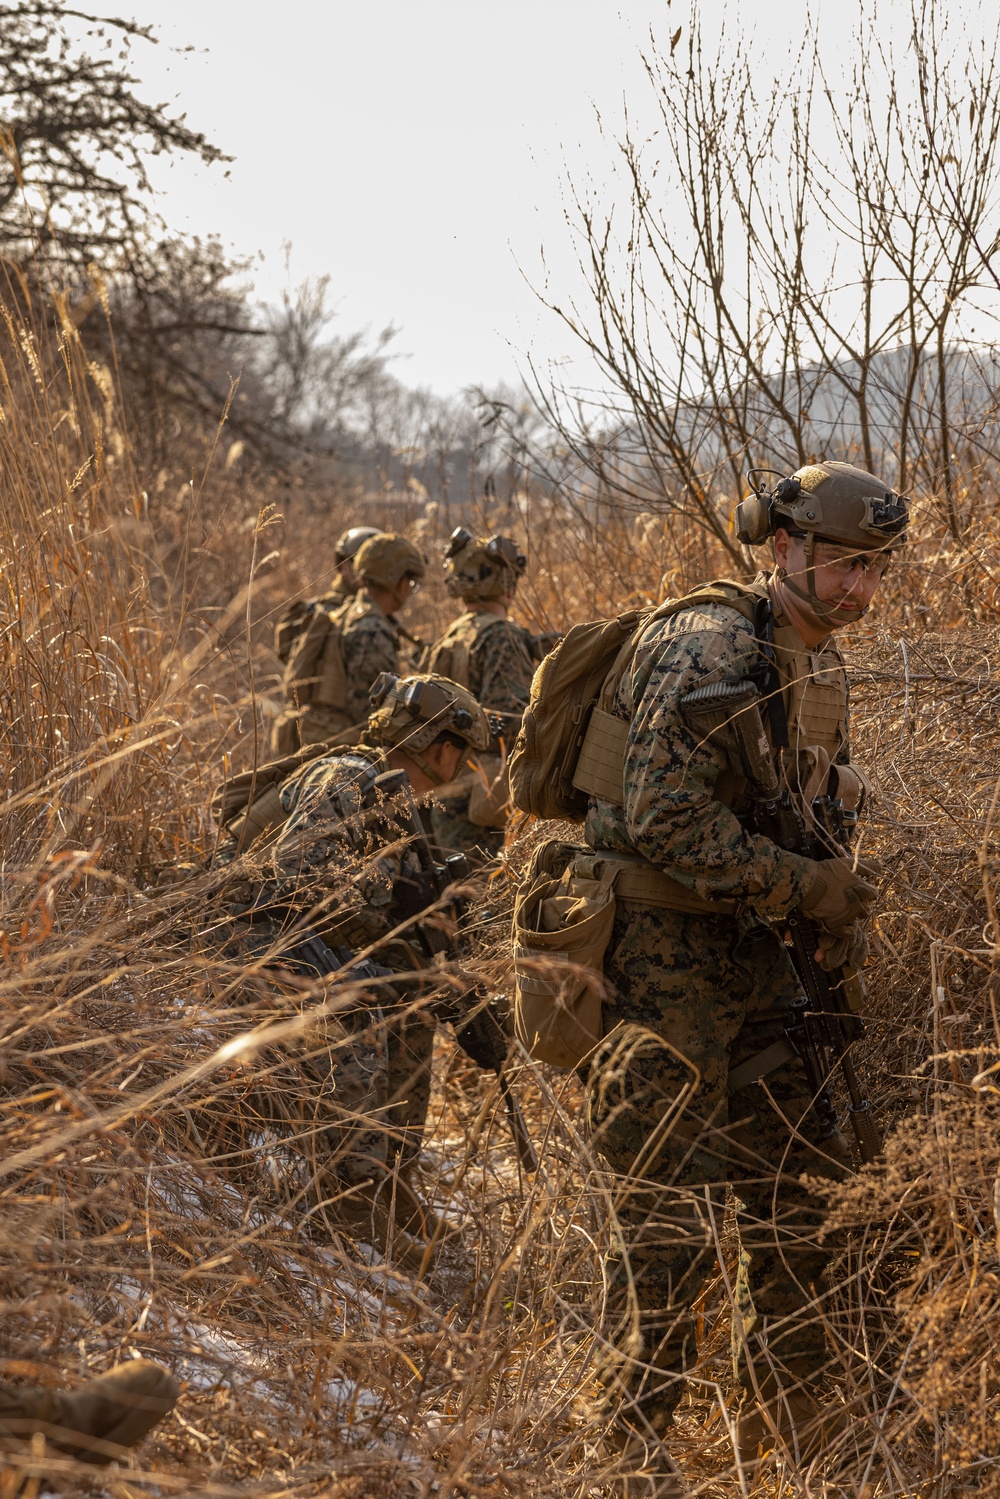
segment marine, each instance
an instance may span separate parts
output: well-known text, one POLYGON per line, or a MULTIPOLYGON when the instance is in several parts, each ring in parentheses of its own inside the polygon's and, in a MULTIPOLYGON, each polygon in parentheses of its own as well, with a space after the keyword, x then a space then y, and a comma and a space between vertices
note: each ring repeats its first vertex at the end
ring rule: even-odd
POLYGON ((362 733, 367 722, 369 689, 382 672, 397 674, 400 669, 401 627, 397 619, 425 575, 426 561, 415 545, 402 535, 386 532, 367 537, 356 553, 352 565, 361 585, 355 595, 338 608, 318 607, 294 647, 282 682, 287 706, 274 723, 271 744, 274 755, 285 755, 300 747, 336 739, 348 743, 362 733))
POLYGON ((441 848, 494 856, 502 846, 507 794, 502 769, 502 744, 512 743, 525 708, 539 651, 536 637, 508 617, 527 560, 512 539, 504 536, 476 537, 462 527, 454 530, 445 550, 446 587, 449 595, 461 601, 465 608, 430 648, 424 662, 428 670, 440 672, 467 687, 499 726, 492 751, 473 774, 471 788, 435 800, 431 819, 435 840, 441 848))
POLYGON ((297 600, 288 606, 275 627, 275 653, 283 666, 287 664, 301 635, 317 610, 321 609, 332 614, 355 596, 361 583, 354 569, 353 560, 364 541, 380 533, 374 527, 356 526, 342 532, 337 539, 335 547, 335 570, 330 589, 324 596, 307 600, 297 600))
POLYGON ((315 1086, 315 1163, 320 1196, 340 1224, 364 1232, 367 1241, 386 1247, 395 1203, 397 1240, 420 1257, 421 1247, 433 1233, 433 1219, 408 1182, 420 1150, 428 1105, 435 1020, 426 1003, 441 975, 427 973, 432 960, 418 917, 435 900, 413 844, 413 798, 453 779, 470 751, 482 752, 489 740, 488 720, 470 693, 439 676, 424 674, 400 678, 385 672, 371 691, 372 708, 363 742, 306 757, 276 781, 265 765, 254 780, 263 789, 253 804, 234 817, 232 803, 220 814, 224 829, 217 861, 222 866, 246 851, 245 865, 258 890, 244 938, 257 947, 273 944, 275 965, 297 962, 297 940, 283 944, 282 933, 307 931, 343 963, 337 981, 346 997, 335 1013, 312 1026, 306 1064, 315 1086), (375 952, 378 972, 355 968, 353 954, 375 952))
POLYGON ((715 1272, 729 1185, 734 1190, 749 1298, 740 1336, 740 1448, 750 1465, 780 1444, 802 1461, 822 1449, 834 1426, 821 1307, 829 1250, 819 1239, 822 1205, 803 1178, 841 1176, 851 1159, 844 1137, 822 1140, 802 1063, 784 1041, 801 988, 780 936, 783 919, 796 909, 815 919, 822 934, 817 959, 828 968, 865 957, 864 921, 876 889, 846 855, 819 862, 785 850, 754 830, 748 814, 757 791, 731 737, 709 734, 693 710, 700 687, 752 680, 761 660, 760 623, 766 619, 782 689, 760 714, 766 757, 806 818, 814 797, 828 794, 862 811, 868 782, 850 756, 847 678, 833 635, 865 613, 906 530, 909 503, 877 478, 845 463, 807 464, 769 490, 755 491, 737 510, 740 540, 773 548, 773 569, 750 584, 711 585, 647 621, 615 693, 612 710, 625 744, 621 797, 591 796, 585 827, 587 845, 633 873, 636 865, 666 874, 679 895, 652 902, 619 898, 605 962, 604 1034, 586 1073, 592 1141, 616 1176, 622 1251, 610 1269, 620 1352, 606 1373, 609 1398, 620 1400, 619 1431, 665 1474, 672 1471, 666 1439, 698 1355, 695 1307, 707 1276, 715 1272), (765 1064, 769 1047, 783 1060, 770 1071, 765 1064), (756 1058, 767 1075, 751 1082, 756 1058))

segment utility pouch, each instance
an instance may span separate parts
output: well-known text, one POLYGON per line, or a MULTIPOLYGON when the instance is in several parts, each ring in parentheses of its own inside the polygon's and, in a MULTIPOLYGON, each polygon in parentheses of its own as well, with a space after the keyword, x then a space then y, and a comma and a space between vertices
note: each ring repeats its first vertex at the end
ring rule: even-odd
POLYGON ((760 695, 756 686, 749 678, 708 684, 684 694, 679 701, 680 711, 689 728, 702 741, 708 741, 723 750, 730 768, 736 775, 744 777, 756 789, 765 794, 772 794, 778 790, 777 772, 764 731, 759 707, 760 695))
POLYGON ((497 830, 505 828, 510 801, 508 762, 503 756, 477 753, 468 805, 468 820, 477 827, 497 830))
POLYGON ((608 867, 599 879, 585 878, 573 872, 574 859, 593 851, 556 840, 546 840, 535 853, 515 902, 513 924, 515 987, 514 1025, 517 1037, 536 1060, 566 1069, 578 1066, 603 1037, 602 1000, 605 990, 602 967, 614 924, 616 867, 608 867))

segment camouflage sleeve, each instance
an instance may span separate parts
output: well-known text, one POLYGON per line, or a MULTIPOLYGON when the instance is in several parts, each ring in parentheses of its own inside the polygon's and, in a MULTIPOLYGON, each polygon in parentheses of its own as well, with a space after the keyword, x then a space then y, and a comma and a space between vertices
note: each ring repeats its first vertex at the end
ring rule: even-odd
POLYGON ((506 621, 488 629, 481 635, 473 649, 470 664, 470 684, 475 696, 487 712, 504 714, 519 721, 528 702, 534 667, 528 642, 530 637, 517 626, 506 621))
POLYGON ((343 650, 347 681, 346 712, 350 715, 351 723, 359 723, 367 719, 370 713, 369 692, 374 682, 382 671, 398 674, 400 667, 396 638, 389 622, 379 614, 366 614, 351 622, 345 629, 343 636, 343 650))
POLYGON ((812 862, 779 848, 768 839, 746 832, 734 814, 715 798, 716 779, 728 768, 723 748, 691 731, 683 719, 678 700, 688 691, 714 681, 745 678, 758 653, 753 631, 741 615, 720 605, 705 605, 651 624, 616 695, 615 712, 632 720, 624 773, 625 809, 598 802, 588 818, 588 840, 597 846, 617 846, 616 821, 628 844, 700 896, 746 900, 763 916, 780 916, 797 905, 812 874, 812 862))

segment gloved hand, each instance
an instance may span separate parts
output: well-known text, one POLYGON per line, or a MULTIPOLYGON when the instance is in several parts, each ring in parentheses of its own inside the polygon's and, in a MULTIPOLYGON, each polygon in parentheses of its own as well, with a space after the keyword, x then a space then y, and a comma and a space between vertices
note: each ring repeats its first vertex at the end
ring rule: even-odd
POLYGON ((815 862, 815 873, 802 899, 800 908, 804 914, 814 920, 829 933, 836 937, 845 936, 853 924, 865 917, 878 892, 873 880, 878 874, 873 866, 859 863, 855 871, 849 858, 844 857, 815 862))
POLYGON ((853 968, 862 968, 868 956, 868 943, 865 925, 862 921, 858 920, 844 933, 838 936, 831 936, 825 932, 821 934, 819 945, 820 957, 820 966, 827 971, 835 971, 847 965, 853 968))

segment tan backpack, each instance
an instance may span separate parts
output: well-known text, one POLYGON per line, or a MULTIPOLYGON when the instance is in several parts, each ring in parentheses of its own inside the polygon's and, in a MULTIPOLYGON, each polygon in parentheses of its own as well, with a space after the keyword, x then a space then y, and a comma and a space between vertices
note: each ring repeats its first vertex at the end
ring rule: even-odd
POLYGON ((677 600, 669 600, 655 609, 632 610, 614 619, 595 621, 573 627, 535 671, 528 705, 510 758, 509 773, 512 804, 540 818, 580 822, 585 819, 591 795, 622 802, 622 774, 630 724, 611 712, 616 691, 634 656, 641 633, 652 620, 665 618, 701 603, 724 603, 752 622, 761 593, 760 585, 725 580, 704 585, 677 600))
POLYGON ((343 648, 343 628, 347 611, 354 604, 352 600, 332 611, 319 605, 315 608, 300 634, 288 662, 283 683, 287 701, 301 707, 314 704, 334 709, 345 709, 347 700, 347 677, 343 648))

